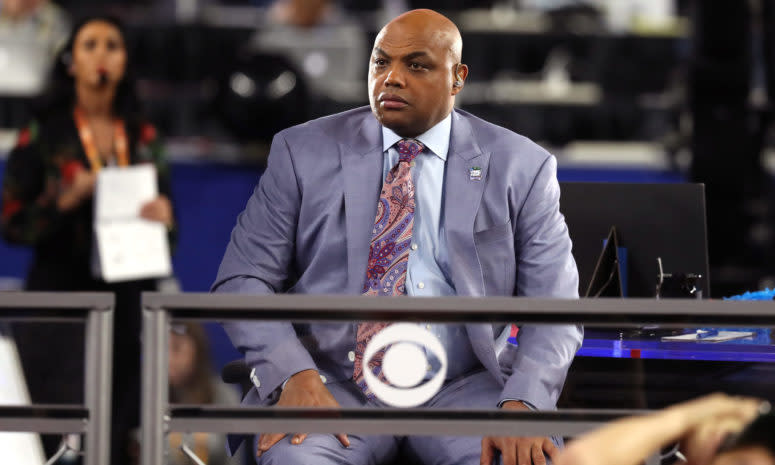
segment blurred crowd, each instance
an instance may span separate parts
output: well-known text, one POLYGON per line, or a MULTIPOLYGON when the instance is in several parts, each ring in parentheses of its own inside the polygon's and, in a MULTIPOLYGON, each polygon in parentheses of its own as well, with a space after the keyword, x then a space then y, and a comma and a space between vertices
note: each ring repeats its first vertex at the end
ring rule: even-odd
MULTIPOLYGON (((592 154, 598 165, 608 163, 673 171, 707 186, 711 265, 725 294, 772 285, 773 238, 771 196, 772 136, 769 97, 773 81, 773 8, 770 0, 708 4, 690 0, 500 0, 414 1, 409 0, 143 1, 105 2, 81 1, 11 0, 0 5, 0 129, 18 129, 29 123, 35 99, 42 91, 56 51, 65 43, 70 20, 97 11, 121 18, 127 29, 127 48, 133 56, 132 70, 146 115, 166 138, 169 157, 263 163, 273 133, 299 122, 366 104, 365 65, 373 38, 383 21, 408 8, 431 7, 448 14, 462 29, 467 44, 463 59, 472 67, 469 84, 458 105, 539 142, 558 156, 562 168, 564 153, 573 161, 577 150, 592 154), (614 158, 594 157, 600 142, 607 144, 614 158), (645 163, 637 149, 648 147, 645 163)), ((0 132, 0 154, 11 149, 14 140, 10 132, 0 132)))
MULTIPOLYGON (((773 240, 770 174, 772 137, 769 98, 772 79, 773 8, 770 0, 720 2, 712 6, 693 0, 458 0, 454 1, 382 0, 125 1, 121 2, 70 1, 12 0, 0 5, 0 127, 9 130, 27 125, 56 51, 67 38, 69 20, 97 11, 119 17, 126 25, 128 50, 133 57, 132 73, 137 79, 137 93, 149 121, 165 136, 168 157, 175 159, 227 160, 263 164, 272 135, 285 127, 317 117, 367 104, 364 74, 371 43, 383 21, 408 8, 427 7, 439 9, 459 25, 467 42, 463 60, 472 68, 466 91, 459 98, 459 106, 537 141, 557 155, 561 165, 591 154, 595 166, 622 165, 677 172, 689 181, 707 184, 711 265, 723 295, 772 285, 773 240)), ((14 137, 0 130, 0 153, 10 151, 14 137)))

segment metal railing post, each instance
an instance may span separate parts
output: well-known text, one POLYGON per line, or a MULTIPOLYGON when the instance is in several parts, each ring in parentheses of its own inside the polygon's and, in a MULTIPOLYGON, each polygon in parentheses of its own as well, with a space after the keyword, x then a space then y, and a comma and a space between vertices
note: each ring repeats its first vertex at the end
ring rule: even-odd
POLYGON ((164 309, 155 309, 143 307, 143 351, 142 370, 141 453, 141 465, 156 465, 164 463, 167 423, 169 419, 168 410, 168 360, 169 316, 164 309))
POLYGON ((34 322, 39 321, 58 322, 77 322, 85 324, 84 388, 84 405, 58 404, 41 404, 0 406, 0 431, 33 432, 48 434, 85 434, 84 465, 101 465, 109 463, 110 452, 113 321, 115 298, 112 294, 89 292, 1 292, 0 297, 0 321, 34 322))
POLYGON ((112 342, 113 328, 113 307, 94 308, 89 312, 86 323, 85 405, 89 412, 89 418, 86 428, 87 435, 84 456, 84 465, 100 465, 109 463, 110 453, 111 423, 112 375, 112 360, 113 346, 112 342))

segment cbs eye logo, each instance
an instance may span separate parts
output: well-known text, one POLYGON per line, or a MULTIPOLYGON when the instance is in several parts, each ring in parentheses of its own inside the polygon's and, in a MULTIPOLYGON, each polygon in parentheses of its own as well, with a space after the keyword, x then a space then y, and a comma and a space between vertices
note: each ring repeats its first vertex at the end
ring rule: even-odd
POLYGON ((396 407, 414 407, 426 402, 438 392, 445 380, 447 368, 447 357, 443 346, 432 333, 414 324, 406 323, 396 323, 385 328, 371 339, 364 351, 363 362, 365 367, 378 351, 389 344, 382 361, 382 372, 392 386, 384 383, 368 369, 363 370, 364 378, 368 386, 377 398, 389 405, 396 407), (435 375, 425 383, 418 386, 427 373, 428 361, 424 351, 417 346, 421 346, 432 353, 439 360, 440 367, 435 375))

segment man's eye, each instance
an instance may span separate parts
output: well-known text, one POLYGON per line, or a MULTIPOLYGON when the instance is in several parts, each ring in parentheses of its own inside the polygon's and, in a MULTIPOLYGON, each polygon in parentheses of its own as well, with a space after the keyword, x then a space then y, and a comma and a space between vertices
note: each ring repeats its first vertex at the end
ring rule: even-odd
POLYGON ((387 63, 385 59, 379 58, 378 58, 374 60, 374 64, 377 66, 383 66, 387 63))
POLYGON ((415 70, 420 70, 424 68, 424 67, 421 63, 413 62, 409 64, 410 69, 415 70))

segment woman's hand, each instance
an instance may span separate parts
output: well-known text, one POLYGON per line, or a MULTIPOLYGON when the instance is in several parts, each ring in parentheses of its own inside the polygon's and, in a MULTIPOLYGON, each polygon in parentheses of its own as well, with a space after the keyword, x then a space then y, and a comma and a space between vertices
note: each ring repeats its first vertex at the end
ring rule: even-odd
POLYGON ((57 200, 57 205, 60 211, 69 211, 81 205, 84 201, 92 196, 94 192, 96 180, 96 176, 93 172, 82 169, 73 170, 71 181, 65 185, 65 187, 57 200))
POLYGON ((172 206, 170 201, 165 195, 159 195, 159 196, 143 205, 140 212, 140 217, 145 219, 162 223, 169 229, 171 229, 173 225, 173 219, 172 206))

